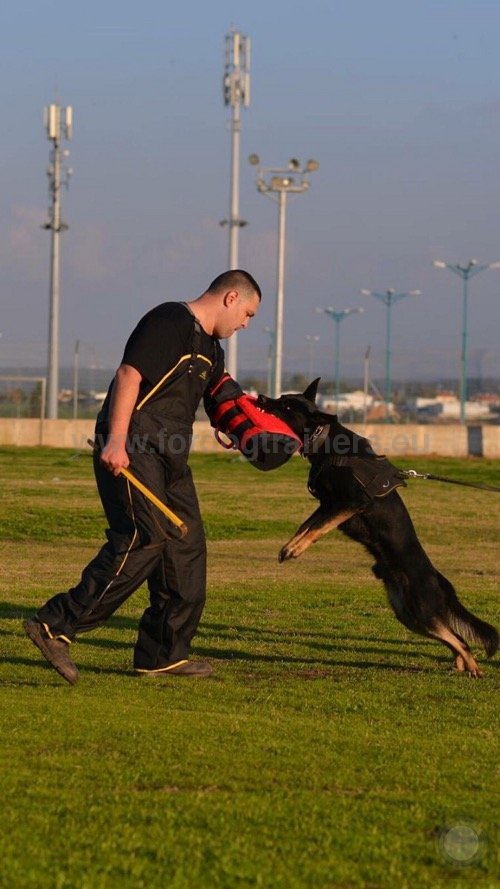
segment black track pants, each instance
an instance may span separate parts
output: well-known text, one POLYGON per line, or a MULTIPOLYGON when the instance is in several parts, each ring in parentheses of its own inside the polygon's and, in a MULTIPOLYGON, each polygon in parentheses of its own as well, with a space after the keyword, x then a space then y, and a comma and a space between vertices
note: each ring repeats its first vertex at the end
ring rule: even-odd
POLYGON ((97 485, 109 525, 106 543, 83 571, 79 584, 67 592, 54 596, 38 611, 37 618, 48 626, 52 634, 73 639, 77 634, 97 628, 147 579, 150 595, 150 605, 143 614, 134 653, 134 667, 143 670, 153 670, 188 657, 191 641, 196 631, 204 607, 206 583, 206 542, 196 494, 189 466, 176 467, 175 479, 168 480, 169 468, 161 457, 150 453, 135 453, 130 468, 139 479, 183 520, 189 529, 187 535, 181 540, 170 538, 168 519, 122 476, 115 477, 102 467, 97 456, 94 461, 97 485))

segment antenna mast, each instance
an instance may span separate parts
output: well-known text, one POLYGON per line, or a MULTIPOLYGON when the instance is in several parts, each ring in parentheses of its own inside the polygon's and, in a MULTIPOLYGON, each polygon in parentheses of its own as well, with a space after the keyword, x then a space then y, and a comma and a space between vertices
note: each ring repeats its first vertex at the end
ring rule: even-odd
MULTIPOLYGON (((234 269, 239 267, 239 229, 248 223, 239 218, 239 178, 240 156, 240 106, 248 108, 250 101, 250 39, 233 29, 225 38, 225 62, 223 84, 224 105, 231 107, 231 161, 230 184, 230 211, 228 220, 222 220, 221 225, 229 225, 229 253, 228 268, 234 269)), ((227 370, 233 378, 237 378, 237 334, 233 334, 227 345, 227 370)))
POLYGON ((65 167, 63 159, 69 156, 69 150, 60 148, 62 139, 70 140, 72 136, 73 118, 71 105, 64 108, 52 103, 44 111, 44 123, 48 138, 52 143, 47 172, 51 202, 49 209, 49 220, 43 227, 51 231, 50 286, 48 353, 48 385, 47 418, 57 420, 58 410, 59 368, 59 306, 60 284, 60 250, 59 235, 63 231, 69 227, 61 220, 61 185, 68 185, 72 170, 65 167))

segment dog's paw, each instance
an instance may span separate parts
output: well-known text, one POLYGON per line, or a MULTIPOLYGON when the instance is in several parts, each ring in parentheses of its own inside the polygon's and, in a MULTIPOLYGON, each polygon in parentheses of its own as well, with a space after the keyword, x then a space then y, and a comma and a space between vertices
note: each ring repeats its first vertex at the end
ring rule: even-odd
POLYGON ((285 545, 280 551, 278 555, 278 563, 282 563, 292 558, 294 553, 285 545))
POLYGON ((483 677, 483 673, 476 661, 470 654, 466 660, 460 653, 455 658, 454 667, 455 671, 467 675, 471 678, 477 679, 483 677))
POLYGON ((468 676, 471 678, 476 679, 483 678, 483 671, 478 667, 474 669, 472 669, 467 671, 468 676))

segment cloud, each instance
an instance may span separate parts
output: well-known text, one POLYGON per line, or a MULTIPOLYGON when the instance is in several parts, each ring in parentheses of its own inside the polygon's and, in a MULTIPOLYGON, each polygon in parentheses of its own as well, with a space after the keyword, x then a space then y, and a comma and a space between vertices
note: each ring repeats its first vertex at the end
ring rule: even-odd
POLYGON ((15 205, 10 208, 7 216, 0 221, 0 260, 5 271, 11 275, 18 269, 21 277, 31 280, 41 280, 46 274, 48 259, 48 239, 44 239, 41 227, 46 217, 46 211, 39 206, 29 205, 15 205))
MULTIPOLYGON (((258 278, 263 275, 275 275, 277 256, 277 230, 255 231, 249 228, 243 229, 243 233, 240 237, 240 255, 244 260, 243 264, 258 278)), ((289 260, 293 249, 290 238, 286 241, 286 256, 289 260)))
POLYGON ((131 261, 129 245, 113 238, 103 223, 93 221, 73 225, 66 246, 66 254, 68 266, 79 280, 91 282, 108 280, 126 273, 131 261))
POLYGON ((450 121, 456 121, 463 125, 464 118, 490 118, 495 117, 500 114, 500 99, 493 99, 484 101, 472 102, 465 104, 460 100, 452 100, 437 102, 430 102, 423 106, 420 113, 416 118, 433 122, 440 121, 446 123, 450 121))

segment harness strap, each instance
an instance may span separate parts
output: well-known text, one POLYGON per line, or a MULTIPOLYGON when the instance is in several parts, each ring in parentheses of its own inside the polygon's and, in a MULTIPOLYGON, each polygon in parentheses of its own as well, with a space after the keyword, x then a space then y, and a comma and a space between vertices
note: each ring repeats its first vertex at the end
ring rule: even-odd
POLYGON ((340 468, 345 467, 351 469, 354 476, 363 488, 366 495, 372 499, 376 497, 384 497, 400 486, 406 486, 406 483, 402 477, 400 471, 383 455, 377 455, 369 458, 352 455, 330 455, 327 461, 322 462, 316 471, 311 467, 308 486, 310 493, 316 496, 316 485, 318 477, 330 466, 334 466, 340 468))
POLYGON ((188 376, 192 373, 193 366, 197 355, 199 351, 201 339, 201 327, 199 322, 197 318, 193 315, 194 325, 194 329, 192 341, 192 351, 190 359, 187 369, 188 376))
MULTIPOLYGON (((189 312, 193 318, 194 326, 191 348, 191 357, 186 371, 189 376, 192 372, 193 366, 199 351, 202 333, 202 328, 196 316, 188 303, 184 302, 182 303, 189 312)), ((215 361, 214 355, 211 356, 215 361)))

